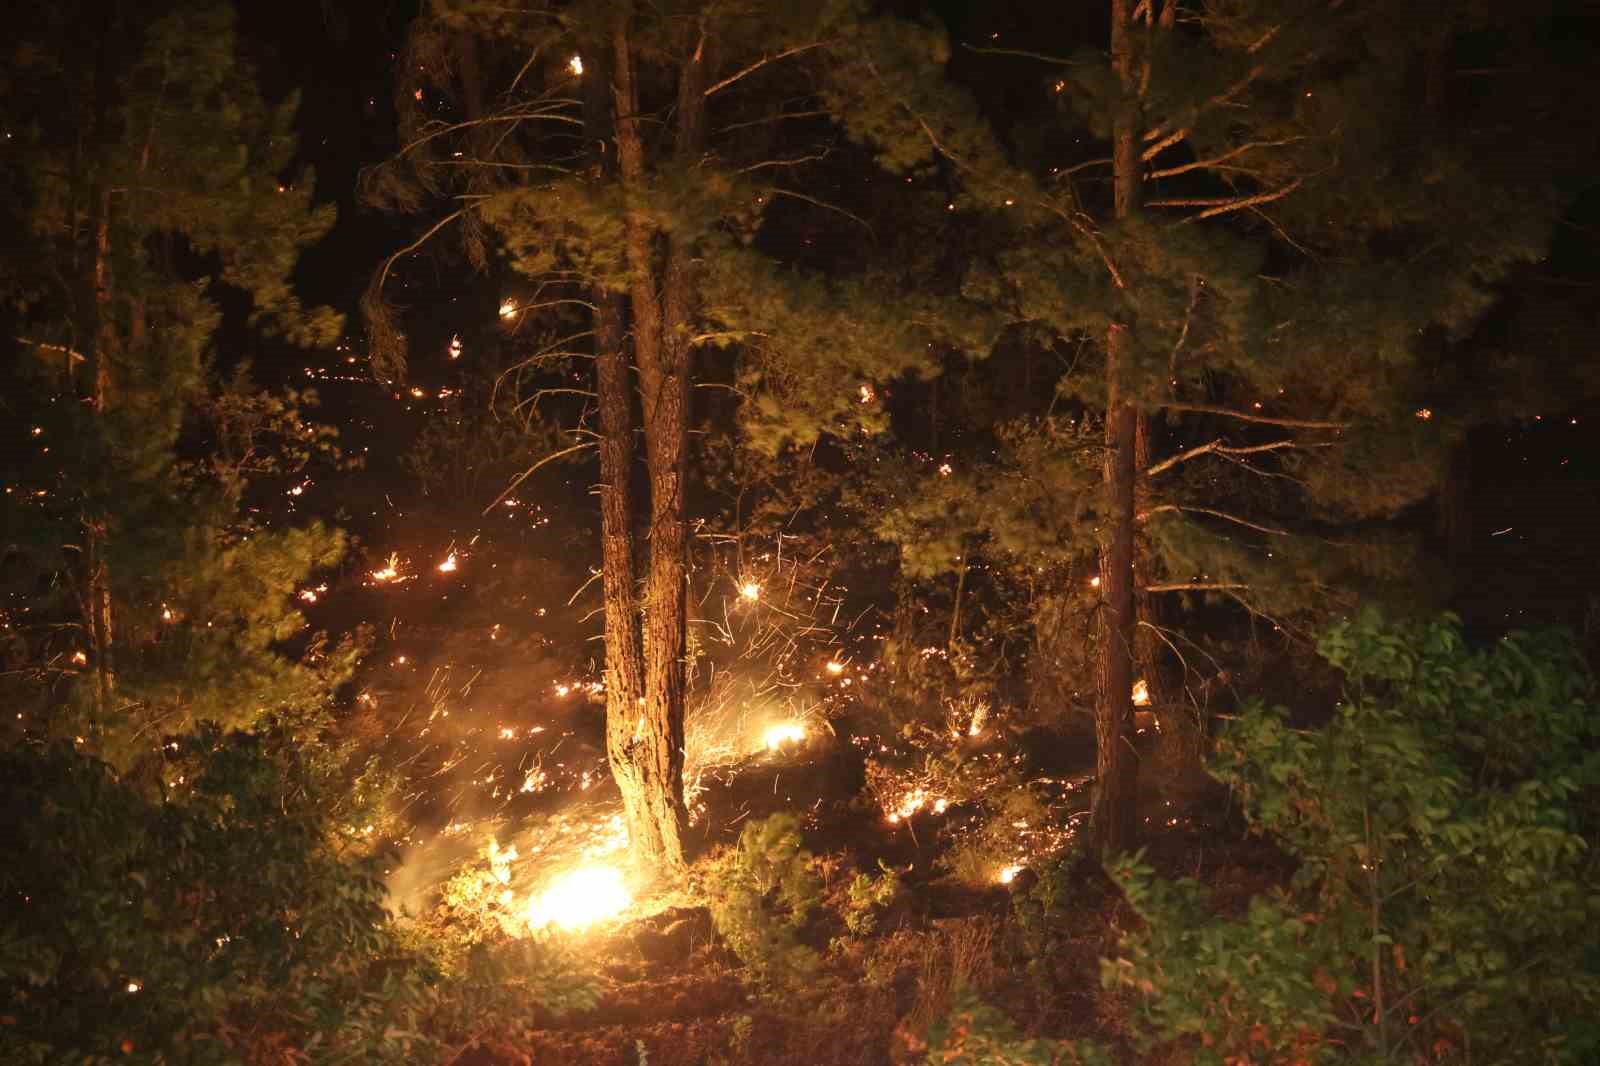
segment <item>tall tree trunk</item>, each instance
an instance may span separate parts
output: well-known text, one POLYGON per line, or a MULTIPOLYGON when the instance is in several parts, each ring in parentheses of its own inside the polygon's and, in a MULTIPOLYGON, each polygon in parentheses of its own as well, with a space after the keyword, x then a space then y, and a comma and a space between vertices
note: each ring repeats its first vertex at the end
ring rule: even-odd
MULTIPOLYGON (((625 248, 629 265, 635 355, 639 369, 650 498, 649 522, 650 558, 645 600, 643 702, 625 752, 634 779, 636 823, 630 826, 631 842, 642 860, 658 869, 682 866, 684 727, 684 703, 686 678, 688 533, 685 503, 690 360, 688 333, 691 307, 688 251, 653 226, 643 209, 630 202, 625 214, 625 248)), ((637 202, 648 180, 628 29, 623 23, 614 36, 614 87, 619 168, 625 198, 637 202)), ((699 88, 701 54, 698 50, 681 75, 678 151, 685 155, 697 145, 703 102, 699 88)), ((631 784, 619 777, 625 791, 631 784)))
MULTIPOLYGON (((1107 394, 1103 488, 1106 526, 1101 559, 1101 605, 1098 649, 1099 663, 1096 711, 1097 785, 1092 807, 1093 844, 1102 855, 1130 850, 1136 835, 1136 787, 1137 771, 1132 702, 1135 623, 1133 592, 1137 414, 1126 388, 1125 326, 1115 322, 1108 331, 1106 356, 1107 394)), ((1112 0, 1111 50, 1122 91, 1113 132, 1114 189, 1116 218, 1125 219, 1137 212, 1141 176, 1138 143, 1137 85, 1127 0, 1112 0)))
MULTIPOLYGON (((643 662, 638 616, 632 477, 635 449, 632 378, 626 332, 625 296, 599 283, 593 285, 591 296, 595 309, 596 388, 600 426, 601 506, 606 695, 606 743, 609 766, 623 798, 625 822, 642 853, 654 838, 655 819, 644 800, 647 779, 633 756, 634 738, 643 709, 643 662)), ((601 176, 615 176, 617 161, 613 150, 615 131, 609 92, 609 64, 593 56, 585 88, 585 130, 587 143, 598 147, 594 167, 601 176)))
MULTIPOLYGON (((97 418, 105 418, 111 399, 111 364, 116 343, 111 266, 111 191, 104 186, 104 176, 97 176, 90 224, 94 235, 87 305, 91 326, 85 331, 91 339, 87 359, 89 405, 97 418)), ((115 681, 113 654, 113 616, 109 569, 106 557, 107 517, 92 506, 84 515, 84 555, 87 620, 94 649, 96 711, 102 727, 110 710, 115 681)))

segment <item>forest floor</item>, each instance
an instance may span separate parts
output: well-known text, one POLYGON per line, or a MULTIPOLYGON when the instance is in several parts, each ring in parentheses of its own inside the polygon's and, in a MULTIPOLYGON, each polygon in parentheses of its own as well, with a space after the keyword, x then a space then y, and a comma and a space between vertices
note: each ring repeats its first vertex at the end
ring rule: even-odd
MULTIPOLYGON (((1066 872, 1071 896, 1053 911, 1047 943, 1020 915, 1038 876, 1026 869, 1007 884, 971 885, 943 871, 940 857, 952 838, 931 813, 891 823, 861 791, 858 767, 847 744, 814 745, 781 765, 758 761, 708 789, 689 890, 677 892, 650 914, 584 935, 580 951, 595 967, 598 1002, 590 1009, 545 1018, 513 1041, 487 1042, 462 1053, 457 1066, 563 1063, 612 1066, 756 1063, 819 1066, 924 1062, 929 1025, 949 1008, 958 984, 1006 1010, 1028 1035, 1096 1039, 1127 1050, 1119 1000, 1101 993, 1100 962, 1137 919, 1093 864, 1079 863, 1066 872), (796 808, 795 796, 814 797, 802 821, 803 840, 825 882, 824 903, 801 936, 822 961, 803 983, 780 988, 759 985, 717 936, 703 893, 704 857, 735 840, 744 821, 796 808), (905 892, 866 935, 849 935, 842 921, 853 877, 880 870, 880 863, 900 872, 905 892)), ((1150 796, 1144 814, 1146 859, 1164 877, 1193 877, 1214 888, 1219 907, 1231 909, 1286 878, 1289 865, 1269 845, 1243 836, 1215 791, 1184 801, 1150 796)))

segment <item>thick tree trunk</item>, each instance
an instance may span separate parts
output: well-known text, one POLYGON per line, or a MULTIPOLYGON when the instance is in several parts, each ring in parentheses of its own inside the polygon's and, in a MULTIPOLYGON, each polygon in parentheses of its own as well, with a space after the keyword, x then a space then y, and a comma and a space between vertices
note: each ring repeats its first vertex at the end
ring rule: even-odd
MULTIPOLYGON (((1136 787, 1137 771, 1132 702, 1135 625, 1133 594, 1137 413, 1126 391, 1126 337, 1122 324, 1113 324, 1107 335, 1107 398, 1103 487, 1106 525, 1102 549, 1098 687, 1096 707, 1097 787, 1091 811, 1095 847, 1102 855, 1130 850, 1136 837, 1136 787)), ((1135 71, 1127 0, 1112 0, 1112 57, 1123 91, 1113 132, 1115 211, 1120 220, 1138 211, 1140 171, 1135 71)))

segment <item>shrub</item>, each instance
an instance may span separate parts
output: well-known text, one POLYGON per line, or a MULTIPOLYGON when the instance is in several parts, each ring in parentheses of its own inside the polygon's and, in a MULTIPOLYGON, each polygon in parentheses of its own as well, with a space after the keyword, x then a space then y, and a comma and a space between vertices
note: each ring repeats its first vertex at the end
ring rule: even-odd
POLYGON ((1247 706, 1223 736, 1215 772, 1238 791, 1253 825, 1300 860, 1293 883, 1277 897, 1255 900, 1242 918, 1214 917, 1195 886, 1156 883, 1138 863, 1124 861, 1114 872, 1149 927, 1125 941, 1123 957, 1106 965, 1105 979, 1141 997, 1151 1038, 1200 1037, 1196 1062, 1219 1063, 1270 1053, 1279 1061, 1407 1061, 1470 1056, 1472 1062, 1590 1063, 1600 1046, 1600 908, 1590 856, 1600 769, 1600 726, 1588 681, 1565 639, 1513 634, 1485 651, 1469 650, 1454 618, 1394 625, 1371 612, 1331 628, 1319 649, 1346 677, 1345 696, 1329 724, 1312 732, 1291 728, 1283 711, 1247 706))
POLYGON ((891 909, 904 896, 904 886, 899 874, 880 859, 878 863, 881 873, 876 876, 861 872, 850 882, 844 917, 846 927, 853 935, 866 936, 873 932, 884 913, 891 909))
POLYGON ((117 777, 108 765, 64 746, 16 749, 0 754, 0 807, 11 813, 0 892, 7 918, 0 928, 0 1060, 10 1063, 180 1062, 202 1064, 274 1060, 404 1062, 431 1042, 417 1028, 436 974, 398 942, 386 917, 379 857, 342 854, 338 833, 300 769, 271 762, 257 738, 205 728, 170 750, 184 782, 174 795, 155 800, 117 777))
POLYGON ((710 911, 719 935, 761 984, 790 988, 815 971, 819 958, 816 952, 800 942, 799 935, 822 898, 822 883, 812 869, 812 856, 801 847, 798 819, 786 813, 747 823, 735 848, 713 861, 708 888, 710 911))

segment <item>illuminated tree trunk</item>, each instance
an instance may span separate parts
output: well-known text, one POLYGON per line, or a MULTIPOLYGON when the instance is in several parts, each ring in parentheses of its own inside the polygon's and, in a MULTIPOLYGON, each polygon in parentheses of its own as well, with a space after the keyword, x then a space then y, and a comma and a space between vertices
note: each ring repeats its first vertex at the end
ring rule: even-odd
MULTIPOLYGON (((1132 701, 1135 620, 1133 599, 1137 413, 1126 393, 1125 338, 1123 325, 1116 322, 1108 330, 1106 356, 1107 394, 1103 488, 1105 512, 1101 564, 1101 602, 1098 649, 1098 687, 1095 718, 1097 786, 1092 807, 1093 844, 1103 855, 1131 849, 1136 833, 1136 761, 1132 701)), ((1122 220, 1138 211, 1140 171, 1134 65, 1127 0, 1112 0, 1112 58, 1123 90, 1113 132, 1115 215, 1122 220)))
MULTIPOLYGON (((692 353, 693 280, 690 248, 653 225, 643 208, 630 203, 625 214, 625 247, 629 269, 635 357, 638 365, 650 496, 648 531, 650 547, 643 629, 643 691, 632 729, 612 757, 627 766, 618 779, 629 811, 631 842, 642 860, 660 869, 683 865, 683 786, 687 627, 688 531, 686 512, 686 470, 692 353)), ((613 79, 619 168, 626 198, 642 197, 648 179, 629 35, 624 24, 615 35, 613 79)), ((691 158, 699 148, 702 133, 704 40, 680 71, 676 149, 681 158, 691 158)), ((615 722, 608 727, 608 737, 619 731, 615 722)))

